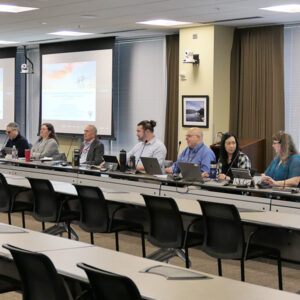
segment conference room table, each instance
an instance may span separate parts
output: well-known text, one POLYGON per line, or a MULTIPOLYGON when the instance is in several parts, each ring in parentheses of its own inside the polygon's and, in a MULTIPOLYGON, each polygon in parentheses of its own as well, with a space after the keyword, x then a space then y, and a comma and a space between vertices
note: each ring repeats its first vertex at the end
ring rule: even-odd
MULTIPOLYGON (((29 250, 43 253, 51 259, 59 274, 72 279, 82 282, 88 282, 85 272, 77 267, 77 263, 83 262, 101 269, 131 278, 137 286, 143 298, 148 299, 173 300, 194 300, 202 299, 225 300, 263 300, 267 299, 278 300, 299 300, 300 296, 292 293, 277 290, 239 281, 173 266, 163 263, 132 255, 103 248, 80 242, 16 227, 4 224, 0 224, 0 245, 9 244, 29 250), (157 270, 163 267, 174 279, 168 279, 164 276, 145 271, 153 268, 157 270), (12 233, 11 230, 17 230, 12 233), (192 278, 196 276, 200 278, 192 278)), ((11 254, 5 249, 0 247, 0 266, 4 261, 11 260, 11 254)), ((6 271, 9 267, 6 263, 6 271)))
POLYGON ((94 170, 89 167, 78 168, 64 167, 50 163, 35 162, 27 163, 23 161, 2 161, 0 163, 0 171, 7 176, 9 184, 29 187, 29 182, 23 177, 30 177, 50 179, 53 183, 54 189, 58 192, 76 195, 76 191, 72 184, 76 184, 100 187, 103 191, 107 200, 119 203, 131 204, 139 206, 145 206, 141 193, 171 197, 175 199, 181 212, 188 215, 195 216, 201 215, 201 210, 199 204, 196 200, 203 200, 234 204, 239 208, 242 221, 253 229, 262 226, 277 230, 272 233, 267 243, 280 248, 283 258, 293 261, 300 262, 300 220, 299 216, 300 208, 300 202, 294 202, 298 199, 299 195, 288 195, 295 201, 290 201, 278 199, 278 192, 271 191, 262 191, 255 189, 249 189, 221 186, 221 192, 218 191, 219 185, 212 183, 213 190, 208 190, 204 188, 208 183, 186 186, 168 179, 145 175, 126 174, 119 172, 102 172, 97 169, 94 170), (256 190, 253 196, 251 193, 252 190, 256 190), (227 192, 223 192, 225 188, 227 192))

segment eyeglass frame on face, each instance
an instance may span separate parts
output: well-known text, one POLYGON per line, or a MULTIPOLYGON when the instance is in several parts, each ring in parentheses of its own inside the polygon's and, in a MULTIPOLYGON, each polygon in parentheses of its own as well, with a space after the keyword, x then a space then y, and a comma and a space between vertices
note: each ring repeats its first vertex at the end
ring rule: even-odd
POLYGON ((6 134, 10 134, 10 133, 15 130, 17 129, 12 129, 10 130, 6 130, 6 134))
POLYGON ((272 143, 272 145, 277 145, 282 143, 278 141, 277 141, 274 140, 272 143))
POLYGON ((200 136, 195 134, 191 135, 188 134, 184 136, 187 138, 190 138, 194 136, 200 136))

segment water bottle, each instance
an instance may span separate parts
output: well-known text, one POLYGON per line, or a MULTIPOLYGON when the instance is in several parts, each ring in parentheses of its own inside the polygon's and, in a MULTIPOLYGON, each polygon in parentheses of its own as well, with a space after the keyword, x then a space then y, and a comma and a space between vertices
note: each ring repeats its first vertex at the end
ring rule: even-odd
POLYGON ((212 179, 216 179, 217 171, 217 166, 216 161, 211 161, 210 168, 210 178, 212 179))
POLYGON ((131 156, 130 157, 130 161, 129 165, 132 170, 135 170, 136 166, 135 165, 135 156, 133 155, 131 156))
POLYGON ((18 152, 15 145, 13 145, 12 150, 12 159, 17 159, 18 157, 18 152))
POLYGON ((72 167, 78 167, 80 163, 80 151, 79 149, 75 149, 73 150, 72 161, 72 167))
POLYGON ((122 149, 120 152, 119 158, 120 164, 120 170, 121 172, 125 172, 126 170, 126 151, 122 149))

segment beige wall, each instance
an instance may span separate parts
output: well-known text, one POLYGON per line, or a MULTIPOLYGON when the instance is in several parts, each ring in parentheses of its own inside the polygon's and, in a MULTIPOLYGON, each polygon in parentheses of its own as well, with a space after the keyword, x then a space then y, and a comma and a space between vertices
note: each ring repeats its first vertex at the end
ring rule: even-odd
MULTIPOLYGON (((65 152, 66 156, 67 155, 69 148, 70 150, 67 159, 70 163, 72 160, 72 153, 74 149, 79 149, 82 141, 83 139, 78 138, 74 138, 73 141, 73 143, 72 141, 72 137, 71 136, 68 136, 64 137, 60 137, 58 138, 59 146, 59 151, 61 152, 65 152), (71 143, 72 142, 72 144, 71 149, 70 147, 71 143)), ((83 135, 82 136, 83 138, 83 135)))
POLYGON ((180 55, 179 74, 185 75, 185 79, 179 79, 179 126, 178 139, 183 142, 181 150, 186 147, 185 137, 188 127, 182 127, 182 95, 209 95, 209 128, 203 128, 204 140, 207 145, 212 145, 216 132, 221 131, 226 132, 229 127, 230 75, 230 56, 233 33, 233 28, 218 26, 203 26, 201 27, 186 28, 180 30, 180 55), (192 50, 195 54, 199 54, 200 62, 199 66, 192 64, 183 63, 184 55, 184 50, 192 50), (196 34, 198 38, 194 38, 196 34))

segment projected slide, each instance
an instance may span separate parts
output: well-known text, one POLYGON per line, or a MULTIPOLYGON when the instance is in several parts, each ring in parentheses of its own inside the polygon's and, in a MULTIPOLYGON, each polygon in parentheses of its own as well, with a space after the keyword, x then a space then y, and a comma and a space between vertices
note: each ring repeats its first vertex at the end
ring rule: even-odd
POLYGON ((0 130, 5 130, 8 123, 15 121, 14 115, 15 101, 15 57, 10 57, 8 58, 1 58, 0 61, 0 130))
POLYGON ((0 68, 0 119, 3 119, 3 68, 0 68))
POLYGON ((100 135, 111 135, 112 127, 112 49, 104 50, 62 53, 54 54, 44 54, 42 57, 42 122, 49 122, 53 124, 58 133, 82 134, 86 125, 91 124, 96 126, 100 135))
POLYGON ((62 120, 85 121, 96 121, 95 111, 96 113, 96 61, 91 62, 78 62, 70 63, 50 64, 44 65, 43 80, 45 82, 43 85, 43 118, 51 120, 62 120))

